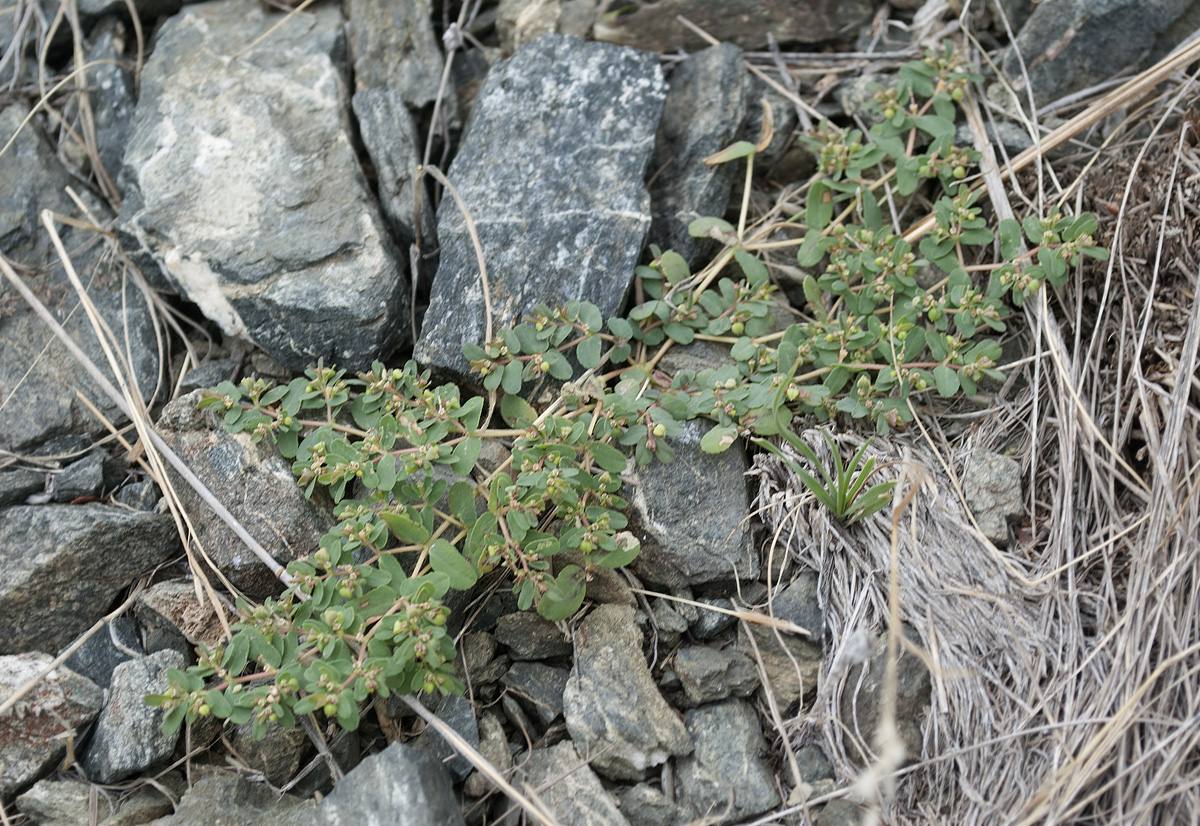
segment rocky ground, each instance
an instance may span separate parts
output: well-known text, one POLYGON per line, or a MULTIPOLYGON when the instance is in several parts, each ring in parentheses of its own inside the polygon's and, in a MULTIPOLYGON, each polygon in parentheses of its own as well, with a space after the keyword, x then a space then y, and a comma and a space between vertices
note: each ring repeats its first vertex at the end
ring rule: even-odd
MULTIPOLYGON (((278 561, 307 553, 334 521, 331 506, 303 498, 284 459, 196 408, 196 390, 249 374, 283 378, 319 360, 353 369, 412 356, 439 376, 470 383, 461 345, 479 339, 486 320, 474 241, 485 250, 495 326, 517 322, 537 304, 587 298, 609 316, 627 306, 634 269, 652 242, 699 261, 707 252, 681 230, 696 215, 722 215, 740 186, 732 166, 709 168, 699 161, 738 138, 757 138, 765 99, 777 137, 759 156, 757 189, 773 191, 809 179, 814 160, 794 138, 812 119, 781 90, 801 93, 824 117, 863 118, 863 74, 882 76, 956 27, 939 4, 659 1, 617 17, 592 0, 506 0, 460 8, 427 0, 318 2, 295 15, 249 0, 135 0, 140 29, 120 1, 80 0, 58 21, 55 3, 0 2, 0 250, 95 363, 105 359, 38 217, 45 208, 79 220, 60 227, 63 244, 103 318, 133 354, 127 372, 155 414, 159 435, 278 561), (445 192, 413 174, 421 162, 443 166, 473 225, 445 192), (42 95, 80 60, 91 67, 66 92, 42 95), (124 278, 121 251, 168 303, 124 278), (682 15, 724 42, 713 47, 675 17, 682 15)), ((223 630, 190 573, 175 521, 154 484, 104 425, 129 421, 5 281, 0 290, 0 783, 6 822, 51 824, 469 824, 534 822, 405 705, 394 701, 352 734, 330 727, 271 728, 265 740, 210 720, 164 736, 161 711, 142 702, 223 630)), ((614 574, 591 584, 589 613, 570 626, 518 611, 511 589, 489 580, 463 598, 453 618, 467 695, 445 697, 430 708, 512 781, 544 803, 547 823, 592 824, 855 823, 862 811, 837 791, 854 782, 814 741, 786 757, 773 722, 812 702, 832 664, 818 572, 767 558, 747 479, 751 458, 740 447, 714 457, 698 448, 707 424, 690 424, 675 442, 676 462, 642 469, 629 478, 631 523, 644 545, 630 578, 614 574), (737 611, 767 609, 812 634, 805 637, 738 620, 737 611)), ((967 21, 1023 93, 1048 109, 1164 55, 1195 28, 1200 2, 1109 2, 1101 15, 1079 0, 1003 1, 967 21)), ((1019 462, 981 449, 965 463, 965 494, 982 532, 1002 547, 1025 511, 1019 462)), ((234 587, 257 599, 277 591, 276 579, 184 484, 175 485, 207 555, 234 587)), ((883 649, 865 650, 841 700, 842 720, 870 733, 881 717, 883 649)), ((916 755, 934 684, 918 656, 899 659, 898 725, 916 755)), ((995 139, 1014 155, 1030 143, 1026 133, 1001 121, 995 139)), ((671 354, 678 361, 710 358, 697 346, 671 354)))

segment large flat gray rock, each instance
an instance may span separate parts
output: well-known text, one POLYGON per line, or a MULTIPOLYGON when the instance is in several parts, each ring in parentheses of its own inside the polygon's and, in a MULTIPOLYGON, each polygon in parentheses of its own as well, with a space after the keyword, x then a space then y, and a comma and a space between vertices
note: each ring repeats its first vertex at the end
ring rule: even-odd
POLYGON ((353 370, 387 355, 406 337, 410 295, 404 269, 359 167, 347 128, 343 20, 339 6, 323 3, 292 19, 241 58, 230 57, 278 20, 252 0, 219 0, 187 7, 163 26, 142 75, 141 98, 123 165, 127 190, 118 228, 124 247, 148 270, 156 270, 228 334, 249 338, 277 361, 298 369, 322 359, 353 370))
POLYGON ((4 511, 0 523, 0 548, 4 548, 4 563, 0 568, 0 654, 39 650, 52 653, 69 643, 111 609, 111 602, 144 573, 182 552, 174 523, 169 515, 130 511, 100 504, 15 506, 4 511))
MULTIPOLYGON (((615 313, 625 295, 650 224, 650 202, 643 181, 666 94, 656 55, 563 35, 548 35, 519 50, 512 58, 492 67, 474 104, 465 138, 448 175, 475 222, 487 266, 494 332, 519 322, 541 302, 554 306, 575 298, 595 303, 606 317, 615 313)), ((482 343, 485 329, 484 301, 476 255, 463 217, 453 198, 445 197, 438 210, 439 267, 414 356, 426 366, 465 376, 470 366, 461 352, 464 342, 482 343)))
POLYGON ((758 717, 750 704, 741 700, 732 699, 691 710, 687 714, 687 730, 696 743, 695 753, 680 760, 677 778, 677 801, 711 824, 738 822, 773 808, 780 803, 774 773, 760 754, 767 749, 758 717))

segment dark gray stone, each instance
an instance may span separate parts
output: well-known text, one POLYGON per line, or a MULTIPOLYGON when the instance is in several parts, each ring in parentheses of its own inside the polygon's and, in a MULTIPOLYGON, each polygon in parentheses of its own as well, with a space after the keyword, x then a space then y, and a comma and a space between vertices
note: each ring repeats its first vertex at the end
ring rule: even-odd
MULTIPOLYGON (((480 739, 478 727, 474 711, 469 700, 465 695, 453 694, 443 697, 435 710, 436 715, 473 747, 478 747, 480 739)), ((425 731, 414 741, 413 747, 425 750, 434 755, 450 774, 455 782, 463 781, 474 767, 464 758, 438 733, 428 726, 425 731)))
MULTIPOLYGON (((254 444, 248 433, 228 434, 212 408, 197 410, 199 395, 195 392, 167 404, 158 423, 158 432, 166 443, 181 456, 195 474, 279 563, 285 565, 299 555, 317 549, 321 536, 336 523, 326 497, 314 495, 312 501, 305 498, 291 471, 291 463, 280 456, 271 444, 254 444)), ((210 556, 235 586, 257 598, 278 592, 283 587, 224 522, 217 519, 190 486, 172 471, 172 479, 185 509, 192 514, 199 539, 210 556)))
POLYGON ((0 573, 0 652, 9 653, 34 650, 55 651, 69 643, 108 611, 110 605, 139 575, 181 552, 175 526, 171 516, 137 512, 96 504, 77 505, 14 506, 0 520, 0 547, 6 548, 6 559, 0 573))
POLYGON ((570 673, 565 669, 553 667, 537 662, 516 662, 501 681, 510 691, 528 705, 544 725, 549 725, 562 714, 563 702, 563 693, 570 673))
POLYGON ((246 767, 261 773, 268 783, 276 787, 282 787, 297 774, 302 760, 309 748, 309 738, 301 726, 289 728, 279 725, 267 726, 262 737, 257 739, 253 736, 253 724, 247 723, 233 729, 229 736, 233 750, 246 767))
POLYGON ((64 665, 102 688, 107 688, 111 683, 113 670, 119 665, 143 653, 136 623, 129 617, 120 615, 91 637, 65 661, 64 665))
POLYGON ((0 507, 16 504, 24 503, 29 496, 43 491, 46 483, 46 474, 40 471, 24 469, 13 470, 0 472, 0 507))
MULTIPOLYGON (((621 306, 651 220, 649 197, 642 183, 663 105, 665 87, 656 56, 564 35, 547 35, 491 69, 473 106, 467 133, 448 175, 475 222, 487 267, 494 331, 520 321, 540 303, 555 305, 571 299, 590 300, 607 318, 621 306)), ((481 343, 485 330, 484 305, 476 255, 462 215, 453 198, 445 198, 438 209, 439 268, 414 357, 426 366, 465 376, 470 369, 461 349, 465 342, 481 343)))
POLYGON ((186 395, 196 390, 207 390, 214 387, 222 381, 230 380, 236 368, 234 361, 230 359, 214 359, 200 364, 188 372, 183 378, 179 388, 179 396, 186 395))
MULTIPOLYGON (((142 19, 151 21, 159 17, 163 17, 174 14, 180 10, 186 0, 133 0, 133 4, 142 19)), ((106 15, 115 13, 123 15, 127 14, 128 7, 125 0, 77 0, 80 14, 87 17, 96 18, 106 15)))
POLYGON ((160 498, 159 492, 156 484, 150 479, 126 484, 115 492, 114 498, 117 502, 139 511, 154 511, 160 498))
POLYGON ((692 55, 677 65, 670 75, 668 92, 649 170, 653 218, 649 236, 650 242, 679 253, 691 264, 696 262, 700 250, 695 239, 688 234, 688 225, 699 216, 724 216, 735 175, 743 170, 736 162, 709 167, 702 160, 732 143, 745 117, 747 70, 742 66, 742 49, 724 42, 692 55))
POLYGON ((513 660, 541 660, 570 654, 572 650, 571 642, 555 624, 533 613, 521 612, 500 617, 496 624, 495 637, 498 642, 508 648, 513 660))
POLYGON ((652 604, 656 630, 660 644, 669 647, 673 647, 678 644, 683 633, 687 632, 689 626, 687 621, 675 608, 672 604, 662 599, 656 599, 652 604))
POLYGON ((795 756, 802 780, 810 784, 819 780, 830 780, 835 778, 834 768, 825 753, 818 745, 806 745, 796 750, 795 756))
POLYGON ((752 706, 741 700, 732 699, 692 710, 687 713, 687 729, 696 744, 695 753, 679 761, 677 776, 677 802, 682 806, 690 806, 696 816, 705 817, 709 823, 720 824, 738 821, 769 810, 780 803, 773 772, 759 755, 766 747, 758 718, 752 706))
MULTIPOLYGON (((347 7, 351 50, 353 54, 357 90, 385 88, 398 92, 407 106, 419 108, 433 102, 437 96, 443 70, 443 59, 439 43, 432 26, 431 0, 408 0, 398 3, 391 0, 349 0, 347 7)), ((447 89, 448 99, 453 100, 453 89, 447 89)))
POLYGON ((718 3, 707 0, 662 0, 658 2, 639 5, 630 13, 597 21, 593 29, 596 39, 656 52, 697 51, 709 45, 708 41, 678 21, 677 17, 682 16, 722 40, 748 50, 763 50, 769 46, 768 33, 780 44, 817 42, 836 39, 867 21, 876 7, 868 0, 845 0, 833 4, 820 0, 724 0, 718 3))
POLYGON ((1005 55, 1001 66, 1019 94, 1024 94, 1025 81, 1017 51, 1021 54, 1035 100, 1040 105, 1103 81, 1124 69, 1137 67, 1153 51, 1159 36, 1192 5, 1192 0, 1051 0, 1035 4, 1033 12, 1021 28, 1013 46, 1005 55))
POLYGON ((743 653, 728 649, 715 649, 704 646, 691 646, 680 649, 676 654, 674 666, 686 695, 694 706, 725 699, 731 696, 745 697, 753 693, 759 684, 757 668, 753 661, 743 653))
POLYGON ((734 609, 733 603, 728 599, 707 597, 695 600, 705 605, 710 605, 724 610, 718 611, 698 609, 698 617, 691 625, 691 631, 694 637, 699 640, 707 640, 715 638, 737 621, 736 617, 724 612, 734 609))
POLYGON ((463 817, 446 770, 432 754, 393 742, 387 749, 366 759, 343 779, 315 810, 304 813, 297 821, 298 826, 454 826, 464 824, 463 817))
POLYGON ((295 826, 298 817, 311 809, 311 804, 289 795, 280 798, 263 783, 252 783, 239 774, 210 770, 202 775, 183 796, 173 814, 153 821, 148 826, 256 826, 295 826))
POLYGON ((525 780, 535 791, 557 822, 574 826, 630 826, 613 798, 603 787, 599 779, 572 743, 564 741, 551 748, 532 751, 523 767, 525 780))
POLYGON ((676 453, 675 461, 636 468, 631 472, 632 484, 627 485, 629 529, 641 542, 641 552, 631 567, 640 578, 671 587, 739 578, 755 579, 758 575, 758 563, 746 518, 749 508, 744 477, 748 464, 744 451, 736 444, 720 454, 703 453, 698 444, 712 423, 692 421, 683 423, 683 434, 670 442, 676 453))
MULTIPOLYGON (((876 749, 875 737, 882 717, 887 652, 881 652, 867 661, 865 674, 863 665, 854 666, 848 673, 839 706, 842 725, 869 749, 876 749)), ((929 671, 921 660, 902 649, 897 665, 897 692, 895 708, 896 729, 905 749, 905 766, 921 759, 923 742, 922 727, 926 711, 930 703, 932 687, 929 671)), ((847 749, 847 754, 856 761, 862 753, 857 749, 847 749)))
POLYGON ((99 496, 104 486, 104 463, 107 455, 101 449, 90 453, 83 458, 68 465, 54 476, 55 500, 61 503, 68 503, 80 498, 99 496))
POLYGON ((666 703, 653 681, 642 651, 642 637, 632 610, 626 606, 601 605, 584 619, 578 630, 579 644, 575 663, 563 695, 564 717, 573 741, 582 752, 592 757, 593 769, 610 778, 618 780, 642 780, 647 769, 660 765, 670 757, 688 754, 692 749, 691 740, 677 712, 666 703))
POLYGON ((108 701, 98 720, 83 766, 90 780, 102 784, 113 783, 148 768, 169 757, 179 736, 179 730, 165 735, 162 729, 165 709, 146 705, 145 695, 163 693, 169 688, 166 673, 168 668, 183 669, 186 664, 184 658, 175 651, 163 651, 120 664, 114 669, 108 701))
POLYGON ((817 576, 806 571, 772 600, 772 611, 777 618, 791 622, 811 632, 813 637, 794 635, 760 624, 740 623, 738 629, 737 649, 755 661, 755 646, 762 660, 764 672, 782 712, 805 695, 811 694, 815 689, 823 654, 821 642, 822 618, 818 597, 817 576))
MULTIPOLYGON (((985 123, 985 131, 990 142, 993 146, 998 161, 1004 161, 1000 150, 1001 146, 1009 158, 1014 157, 1033 145, 1028 132, 1018 124, 1007 121, 998 121, 994 123, 985 123)), ((974 146, 975 141, 973 132, 968 124, 964 123, 957 126, 955 138, 956 144, 960 146, 974 146)))
POLYGON ((279 20, 252 0, 219 0, 186 8, 163 25, 141 77, 141 95, 125 160, 126 195, 117 229, 124 247, 148 272, 157 270, 228 334, 248 338, 282 364, 299 369, 320 359, 354 370, 387 355, 407 337, 410 302, 406 268, 394 247, 357 162, 343 112, 343 19, 338 5, 322 4, 291 18, 262 43, 236 61, 227 57, 235 44, 245 44, 279 20))
MULTIPOLYGON (((7 801, 18 791, 31 783, 62 760, 66 750, 65 732, 78 733, 78 728, 91 720, 100 712, 103 692, 94 683, 64 667, 60 667, 37 682, 36 686, 0 719, 0 801, 7 801)), ((0 698, 5 699, 39 675, 53 660, 47 653, 28 653, 11 656, 0 656, 0 698)))
MULTIPOLYGON (((380 204, 392 231, 404 250, 415 242, 417 221, 414 215, 414 175, 423 151, 411 116, 405 107, 401 92, 390 88, 370 88, 354 93, 352 104, 364 146, 376 171, 380 204)), ((437 247, 434 211, 422 184, 421 249, 433 249, 437 247)), ((396 9, 408 4, 388 4, 396 9)))
POLYGON ((989 451, 975 450, 969 457, 963 475, 963 488, 967 503, 981 530, 990 541, 1001 546, 1007 546, 1009 537, 1008 522, 1024 515, 1025 507, 1022 495, 1021 465, 1013 458, 989 451))
MULTIPOLYGON (((77 397, 76 390, 93 402, 109 420, 119 425, 127 421, 34 312, 27 308, 4 279, 0 281, 0 298, 6 299, 6 311, 0 318, 0 398, 6 401, 0 421, 0 450, 23 452, 61 434, 107 435, 107 430, 77 397)), ((65 186, 74 185, 93 214, 103 221, 109 217, 107 209, 65 171, 40 131, 36 117, 19 133, 0 161, 0 247, 0 251, 30 275, 25 280, 85 353, 107 375, 107 363, 87 317, 65 277, 38 215, 44 209, 75 216, 80 212, 64 193, 65 186)), ((120 342, 129 339, 135 384, 148 396, 160 373, 155 338, 144 296, 132 287, 123 294, 120 267, 95 244, 85 245, 94 236, 68 225, 59 225, 60 235, 77 271, 98 311, 120 342)), ((14 135, 29 111, 18 103, 0 111, 0 134, 14 135)))
POLYGON ((688 819, 678 806, 657 789, 645 783, 635 785, 616 792, 621 811, 631 826, 676 826, 688 819))
POLYGON ((90 103, 99 158, 107 174, 119 192, 123 190, 120 178, 125 151, 132 129, 133 118, 137 102, 137 95, 132 72, 119 62, 125 57, 117 48, 120 41, 133 42, 133 35, 123 31, 124 26, 114 17, 101 22, 90 34, 91 45, 87 53, 86 61, 99 63, 88 70, 84 82, 90 89, 90 103))
POLYGON ((525 712, 518 701, 512 696, 504 693, 501 697, 501 708, 505 715, 516 731, 533 739, 537 738, 539 730, 525 712))

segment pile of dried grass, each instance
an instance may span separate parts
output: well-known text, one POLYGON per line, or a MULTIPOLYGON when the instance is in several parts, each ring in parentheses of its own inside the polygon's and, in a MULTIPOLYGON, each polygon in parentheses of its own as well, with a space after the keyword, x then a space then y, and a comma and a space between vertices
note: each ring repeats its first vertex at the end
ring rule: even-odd
MULTIPOLYGON (((1097 149, 1078 139, 1092 162, 1086 175, 1063 176, 1071 157, 1020 178, 1013 199, 1040 209, 1062 197, 1099 213, 1111 262, 1081 269, 1068 288, 1025 306, 1029 357, 987 406, 918 409, 920 427, 889 440, 879 459, 894 461, 880 475, 899 479, 897 500, 918 488, 899 514, 894 549, 891 518, 885 512, 846 528, 830 518, 779 459, 758 456, 759 506, 778 539, 775 552, 819 573, 828 649, 818 702, 784 725, 792 746, 815 740, 827 750, 845 780, 861 774, 848 757, 860 748, 838 708, 846 671, 833 665, 862 629, 888 629, 889 569, 895 551, 898 618, 915 629, 934 684, 921 754, 896 775, 896 793, 877 810, 886 823, 1200 823, 1200 379, 1197 375, 1200 322, 1196 243, 1200 221, 1200 116, 1188 108, 1200 97, 1192 78, 1175 77, 1164 93, 1146 100, 1125 119, 1131 131, 1097 149), (1023 462, 1029 516, 1011 549, 996 549, 978 532, 964 503, 960 480, 971 449, 1006 450, 1023 462)), ((888 779, 887 748, 869 780, 888 779)), ((825 441, 811 430, 803 437, 821 457, 825 441)), ((1009 201, 992 186, 993 205, 1002 213, 1009 201)), ((858 448, 861 438, 842 436, 843 453, 858 448)))

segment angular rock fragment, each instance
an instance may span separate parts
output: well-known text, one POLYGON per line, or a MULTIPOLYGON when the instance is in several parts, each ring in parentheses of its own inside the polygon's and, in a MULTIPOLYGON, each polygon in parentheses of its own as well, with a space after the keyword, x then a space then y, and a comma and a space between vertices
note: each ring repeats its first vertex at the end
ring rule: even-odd
MULTIPOLYGON (((642 183, 666 91, 656 56, 564 35, 546 35, 491 69, 473 106, 467 133, 448 176, 473 219, 487 267, 493 334, 524 319, 540 302, 553 306, 574 298, 597 304, 606 317, 617 311, 627 290, 651 220, 649 197, 642 183)), ((456 199, 446 197, 438 209, 439 268, 414 356, 426 366, 465 377, 470 366, 462 354, 463 343, 481 343, 485 333, 485 302, 475 250, 456 199)))
POLYGON ((766 747, 758 718, 752 706, 741 700, 733 699, 691 710, 687 714, 687 729, 697 745, 694 754, 680 760, 677 777, 678 801, 712 824, 738 822, 777 806, 780 801, 773 772, 759 755, 766 747))
MULTIPOLYGON (((293 476, 290 463, 268 444, 254 444, 248 433, 228 434, 212 409, 197 410, 198 391, 167 404, 158 423, 158 431, 166 443, 180 455, 197 476, 281 565, 316 549, 321 536, 336 523, 327 504, 319 505, 323 498, 306 499, 293 476)), ((207 552, 234 585, 255 598, 277 593, 282 587, 269 570, 222 521, 215 518, 197 494, 183 480, 173 476, 183 507, 191 514, 199 538, 207 552)))
POLYGON ((53 652, 66 645, 108 611, 112 601, 145 572, 181 553, 174 522, 169 515, 138 512, 98 504, 70 505, 15 506, 5 511, 0 522, 0 546, 6 549, 5 565, 0 566, 0 652, 11 653, 34 650, 53 652))
POLYGON ((758 673, 754 662, 747 656, 735 650, 709 648, 705 646, 689 646, 678 651, 675 657, 675 668, 687 697, 693 704, 698 705, 725 699, 731 696, 749 696, 758 686, 758 673))
POLYGON ((83 765, 90 780, 104 784, 115 782, 152 766, 169 756, 179 736, 179 730, 166 735, 163 731, 164 708, 146 705, 145 698, 148 694, 164 694, 168 687, 166 671, 169 667, 180 669, 185 667, 185 660, 177 651, 163 651, 123 663, 114 670, 108 702, 99 719, 83 765))
POLYGON ((578 634, 579 644, 575 663, 563 695, 564 717, 573 741, 582 754, 590 757, 592 768, 611 779, 641 780, 649 768, 660 765, 672 756, 679 756, 692 752, 691 740, 677 712, 666 703, 653 681, 641 648, 642 638, 632 608, 616 605, 601 605, 581 623, 578 634))
MULTIPOLYGON (((353 54, 356 88, 362 90, 386 88, 398 92, 407 106, 419 109, 437 98, 443 70, 443 57, 432 24, 432 5, 430 0, 349 0, 347 7, 351 50, 353 54)), ((446 100, 453 100, 454 94, 450 88, 446 100)))
MULTIPOLYGON (((0 799, 6 800, 50 769, 65 755, 67 744, 65 735, 93 719, 101 708, 102 692, 94 683, 61 666, 37 682, 36 686, 0 718, 0 799)), ((10 656, 0 656, 0 702, 9 698, 13 693, 38 676, 53 661, 49 655, 40 652, 10 656)))
POLYGON ((683 423, 683 434, 670 442, 677 455, 671 464, 656 463, 633 470, 633 484, 627 485, 629 528, 641 543, 641 552, 632 567, 637 575, 652 582, 673 587, 739 578, 757 578, 758 560, 753 548, 746 517, 749 506, 743 475, 748 465, 744 452, 735 445, 719 455, 702 452, 699 441, 712 424, 692 421, 683 423))
POLYGON ((464 820, 447 773, 435 756, 424 751, 394 743, 385 750, 364 760, 339 783, 333 792, 315 809, 305 813, 296 822, 301 826, 457 826, 462 826, 464 820))
POLYGON ((570 742, 562 742, 551 748, 532 751, 523 768, 525 779, 558 822, 575 826, 629 826, 629 822, 622 814, 612 797, 604 788, 596 775, 570 742))
POLYGON ((653 221, 649 241, 679 253, 691 264, 697 260, 697 241, 688 234, 688 225, 699 216, 724 216, 735 174, 740 171, 737 162, 709 167, 702 160, 729 145, 741 127, 747 105, 757 103, 746 100, 747 73, 742 64, 742 50, 725 42, 690 56, 674 68, 669 79, 669 88, 650 166, 653 221))
POLYGON ((339 7, 325 3, 293 17, 243 56, 231 57, 277 21, 252 0, 219 0, 186 8, 163 26, 142 75, 141 96, 123 166, 127 189, 118 229, 124 247, 148 271, 157 270, 228 334, 247 337, 282 364, 298 369, 322 359, 354 370, 388 354, 406 337, 410 293, 404 267, 363 178, 346 126, 343 74, 343 22, 339 7))

